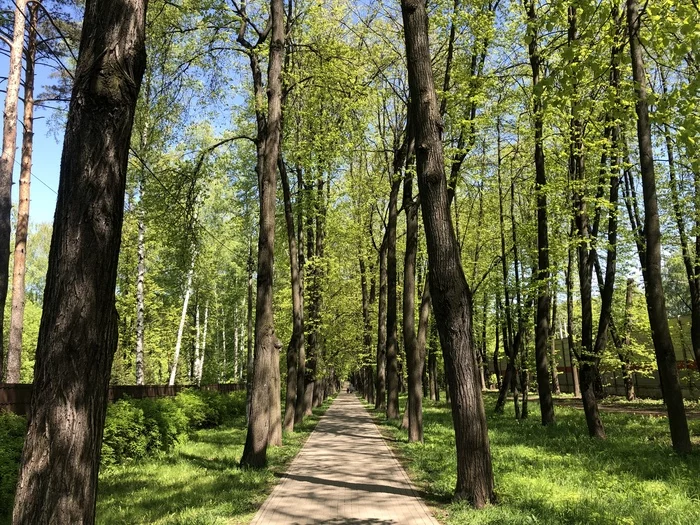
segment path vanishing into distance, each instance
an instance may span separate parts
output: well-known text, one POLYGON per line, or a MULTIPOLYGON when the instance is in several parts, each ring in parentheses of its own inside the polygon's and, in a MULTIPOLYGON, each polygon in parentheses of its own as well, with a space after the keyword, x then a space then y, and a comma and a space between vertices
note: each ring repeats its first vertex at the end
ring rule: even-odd
POLYGON ((405 472, 386 444, 372 418, 355 395, 342 392, 337 397, 289 468, 253 520, 255 525, 332 524, 369 525, 439 525, 423 501, 418 497, 405 472))

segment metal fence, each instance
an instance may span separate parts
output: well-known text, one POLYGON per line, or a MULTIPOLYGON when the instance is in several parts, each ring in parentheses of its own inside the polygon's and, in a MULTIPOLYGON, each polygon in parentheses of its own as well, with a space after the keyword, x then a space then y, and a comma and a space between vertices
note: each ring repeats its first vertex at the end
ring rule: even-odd
MULTIPOLYGON (((183 390, 195 388, 202 390, 224 393, 245 390, 245 384, 211 384, 198 387, 190 385, 114 385, 109 388, 108 400, 112 402, 126 397, 135 398, 153 398, 173 396, 183 390)), ((33 384, 14 384, 0 383, 0 411, 8 411, 20 415, 24 415, 29 411, 33 384)))

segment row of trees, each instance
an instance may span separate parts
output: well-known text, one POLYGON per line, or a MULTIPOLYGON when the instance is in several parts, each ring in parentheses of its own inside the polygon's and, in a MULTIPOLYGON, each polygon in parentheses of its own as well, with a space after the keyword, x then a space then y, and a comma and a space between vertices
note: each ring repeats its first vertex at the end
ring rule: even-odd
MULTIPOLYGON (((535 370, 543 424, 553 423, 551 351, 554 328, 563 324, 576 357, 589 434, 606 436, 597 408, 601 359, 612 354, 629 374, 631 318, 626 281, 640 272, 675 449, 685 453, 690 445, 666 313, 661 259, 678 250, 689 286, 672 286, 695 313, 697 219, 695 210, 697 160, 697 5, 658 0, 640 9, 636 1, 554 1, 457 0, 424 2, 354 4, 343 0, 256 3, 221 0, 166 2, 130 0, 87 1, 76 70, 61 69, 71 89, 57 210, 34 369, 35 395, 14 516, 17 522, 92 521, 101 425, 107 382, 249 381, 249 429, 242 465, 264 466, 266 451, 353 371, 379 409, 398 419, 398 394, 405 376, 409 399, 406 421, 412 441, 422 441, 423 375, 437 391, 438 368, 443 365, 457 436, 458 480, 455 495, 480 507, 493 500, 493 477, 481 394, 490 347, 507 358, 497 410, 511 391, 519 417, 526 417, 530 370, 535 370), (676 230, 680 243, 661 252, 661 233, 676 230), (286 407, 279 406, 283 384, 286 407), (666 163, 652 162, 664 152, 666 163)), ((693 347, 696 357, 699 323, 693 316, 693 347)), ((47 47, 46 54, 60 61, 60 51, 47 47)), ((31 16, 19 3, 17 19, 31 16)))

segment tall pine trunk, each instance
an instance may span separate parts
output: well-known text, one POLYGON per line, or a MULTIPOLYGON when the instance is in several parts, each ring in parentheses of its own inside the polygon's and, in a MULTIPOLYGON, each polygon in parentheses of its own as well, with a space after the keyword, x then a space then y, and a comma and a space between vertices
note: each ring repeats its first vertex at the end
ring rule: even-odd
MULTIPOLYGON (((26 62, 24 112, 23 118, 24 130, 23 137, 18 208, 15 241, 11 305, 11 312, 7 370, 7 383, 18 383, 20 379, 25 300, 25 284, 27 239, 29 224, 29 216, 33 139, 33 120, 34 100, 33 95, 35 62, 37 46, 36 26, 38 22, 38 11, 40 6, 36 3, 32 3, 29 8, 29 33, 26 62)), ((0 373, 2 368, 0 359, 0 373)))
MULTIPOLYGON (((12 208, 11 193, 15 157, 17 130, 17 110, 22 68, 22 56, 24 48, 25 22, 27 0, 15 0, 13 36, 9 59, 9 69, 6 86, 6 92, 4 110, 2 152, 0 156, 0 335, 4 334, 4 313, 8 290, 11 229, 11 212, 12 208)), ((3 377, 4 337, 0 337, 0 377, 3 377)))
POLYGON ((97 481, 111 367, 117 344, 118 320, 115 304, 115 292, 124 203, 129 146, 135 108, 146 62, 145 43, 146 2, 142 0, 87 0, 79 54, 64 140, 56 213, 50 251, 44 302, 36 353, 35 378, 13 512, 13 523, 39 525, 54 523, 94 523, 97 481))
POLYGON ((421 0, 401 0, 407 55, 409 87, 411 96, 410 110, 415 131, 418 182, 428 249, 431 295, 446 368, 447 378, 452 401, 451 406, 457 449, 457 482, 454 499, 468 501, 479 509, 495 499, 490 450, 483 401, 478 382, 472 323, 472 298, 461 264, 458 245, 449 210, 442 145, 441 126, 433 78, 428 35, 428 19, 425 2, 421 0))

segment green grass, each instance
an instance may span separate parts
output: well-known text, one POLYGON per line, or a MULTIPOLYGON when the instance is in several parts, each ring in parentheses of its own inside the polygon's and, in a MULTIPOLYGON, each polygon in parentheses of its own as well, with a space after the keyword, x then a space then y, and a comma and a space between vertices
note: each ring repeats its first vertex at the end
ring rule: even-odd
MULTIPOLYGON (((456 482, 454 437, 449 410, 446 405, 426 403, 424 407, 425 444, 407 444, 405 431, 398 429, 395 423, 383 422, 385 428, 396 440, 395 445, 412 478, 423 491, 429 503, 437 508, 436 515, 446 524, 644 524, 699 524, 700 519, 700 450, 683 459, 672 451, 666 419, 636 415, 603 413, 602 418, 609 438, 604 441, 591 440, 587 435, 583 411, 572 408, 556 407, 557 426, 545 428, 539 424, 539 408, 536 401, 529 404, 530 419, 518 422, 514 420, 512 403, 508 405, 504 415, 494 416, 495 395, 487 394, 485 398, 498 503, 478 512, 464 504, 448 503, 456 482)), ((700 447, 700 420, 690 420, 694 446, 700 447)))
POLYGON ((166 457, 107 468, 100 475, 97 508, 97 524, 124 524, 203 525, 248 523, 278 480, 279 476, 301 448, 330 402, 314 411, 314 417, 306 419, 297 432, 284 435, 284 446, 268 448, 268 468, 259 470, 239 468, 238 463, 242 454, 246 433, 245 418, 238 418, 229 425, 195 432, 187 442, 177 445, 172 454, 166 457))

